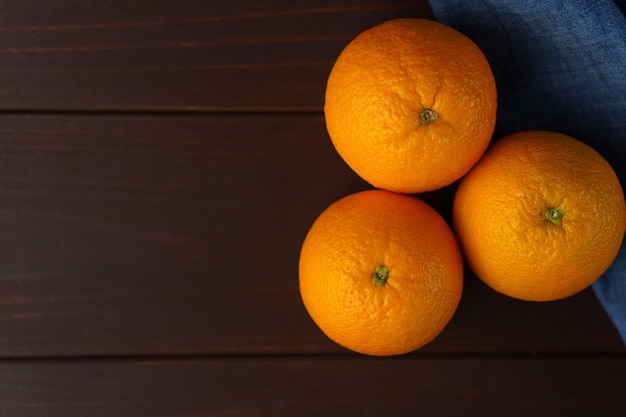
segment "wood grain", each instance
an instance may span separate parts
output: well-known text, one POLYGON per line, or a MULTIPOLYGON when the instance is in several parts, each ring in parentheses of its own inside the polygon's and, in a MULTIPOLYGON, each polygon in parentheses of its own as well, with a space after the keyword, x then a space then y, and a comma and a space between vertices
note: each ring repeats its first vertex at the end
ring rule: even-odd
MULTIPOLYGON (((616 416, 626 408, 622 387, 626 374, 626 348, 591 290, 555 303, 526 303, 498 295, 468 272, 458 313, 437 340, 415 353, 395 358, 371 358, 350 353, 327 339, 308 317, 298 294, 297 265, 301 242, 314 219, 325 207, 343 196, 370 187, 349 170, 334 150, 325 131, 322 109, 326 78, 340 50, 362 30, 394 17, 432 17, 427 1, 383 0, 167 1, 0 0, 0 416, 108 416, 123 417, 419 415, 436 416, 616 416)), ((454 185, 421 196, 449 220, 454 185)))
POLYGON ((321 111, 326 79, 332 64, 343 47, 362 30, 388 19, 398 17, 433 17, 426 1, 332 1, 318 0, 296 3, 289 1, 262 2, 238 0, 219 3, 193 0, 146 2, 141 0, 90 2, 71 0, 47 3, 42 7, 41 1, 26 0, 18 2, 0 1, 0 110, 38 111, 47 110, 180 111, 321 111))
POLYGON ((378 359, 358 357, 224 358, 200 360, 155 361, 73 361, 0 363, 0 406, 6 415, 59 417, 97 415, 102 417, 247 416, 331 416, 402 415, 508 417, 546 416, 550 415, 607 417, 626 407, 626 399, 623 395, 623 382, 626 377, 626 358, 588 357, 569 356, 556 358, 528 357, 502 358, 468 357, 407 357, 392 359, 378 359))
MULTIPOLYGON (((0 115, 0 327, 2 332, 1 357, 289 353, 342 352, 315 327, 303 308, 298 292, 297 265, 300 246, 310 225, 326 206, 343 196, 369 187, 342 162, 332 147, 321 115, 198 114, 194 115, 114 116, 0 115)), ((545 304, 520 302, 497 295, 468 274, 463 302, 447 331, 424 352, 626 352, 618 336, 590 290, 568 300, 545 304)), ((422 197, 448 218, 454 186, 422 197)))

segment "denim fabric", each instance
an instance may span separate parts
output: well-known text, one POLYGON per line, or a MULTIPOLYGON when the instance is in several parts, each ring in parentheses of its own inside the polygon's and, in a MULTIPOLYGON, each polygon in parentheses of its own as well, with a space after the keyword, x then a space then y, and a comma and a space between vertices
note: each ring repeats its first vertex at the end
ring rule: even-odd
MULTIPOLYGON (((589 144, 604 156, 618 173, 623 189, 626 182, 626 0, 429 0, 437 20, 457 29, 471 38, 483 51, 492 65, 498 89, 498 113, 495 137, 517 131, 531 129, 545 129, 563 132, 589 144)), ((626 343, 626 246, 623 242, 618 257, 612 266, 593 286, 596 295, 626 343)))

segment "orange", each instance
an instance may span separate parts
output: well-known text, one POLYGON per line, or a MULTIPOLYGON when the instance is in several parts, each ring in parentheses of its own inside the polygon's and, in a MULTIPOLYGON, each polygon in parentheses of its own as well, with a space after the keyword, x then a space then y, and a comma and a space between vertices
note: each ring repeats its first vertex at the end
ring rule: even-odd
POLYGON ((360 34, 345 47, 334 64, 327 82, 324 110, 327 129, 333 144, 344 161, 362 178, 377 188, 403 193, 416 193, 434 190, 453 183, 463 175, 476 163, 487 147, 494 130, 497 103, 495 82, 489 63, 477 45, 464 35, 452 28, 437 22, 423 19, 404 18, 387 21, 360 34))
POLYGON ((460 300, 463 284, 463 261, 457 241, 450 227, 435 210, 418 198, 382 190, 368 190, 344 197, 327 208, 313 224, 303 243, 299 265, 299 281, 302 300, 312 319, 326 335, 340 345, 360 353, 379 356, 404 354, 429 343, 442 331, 452 317, 460 300))
POLYGON ((510 135, 495 142, 482 159, 461 181, 454 200, 453 209, 454 228, 469 266, 479 278, 498 292, 523 300, 544 301, 566 298, 590 286, 611 265, 617 254, 624 236, 626 225, 626 211, 623 192, 616 174, 606 160, 592 148, 573 138, 560 133, 545 131, 527 131, 510 135))

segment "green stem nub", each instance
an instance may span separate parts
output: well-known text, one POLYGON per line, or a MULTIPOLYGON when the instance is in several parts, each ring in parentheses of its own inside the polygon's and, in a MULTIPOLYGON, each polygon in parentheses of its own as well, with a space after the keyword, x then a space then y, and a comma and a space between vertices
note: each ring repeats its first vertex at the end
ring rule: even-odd
POLYGON ((433 122, 438 118, 438 114, 433 110, 431 109, 425 108, 421 110, 419 114, 419 118, 420 124, 425 125, 429 124, 433 122))
POLYGON ((560 225, 562 222, 562 218, 564 213, 564 209, 560 207, 555 207, 557 208, 549 208, 545 210, 543 214, 545 219, 555 224, 560 225))
POLYGON ((372 276, 372 283, 375 285, 380 287, 384 286, 388 278, 389 272, 389 268, 385 267, 387 266, 380 265, 378 266, 377 266, 372 276))

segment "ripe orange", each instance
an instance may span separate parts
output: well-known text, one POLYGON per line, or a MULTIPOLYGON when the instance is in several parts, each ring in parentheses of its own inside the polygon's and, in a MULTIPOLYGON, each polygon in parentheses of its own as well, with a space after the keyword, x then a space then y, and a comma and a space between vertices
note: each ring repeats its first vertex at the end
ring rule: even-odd
POLYGON ((455 237, 448 225, 436 211, 418 198, 382 190, 368 190, 344 197, 327 208, 313 224, 303 243, 299 266, 300 291, 305 307, 314 321, 327 336, 342 346, 364 354, 381 356, 407 353, 429 343, 441 332, 452 317, 460 300, 463 283, 463 266, 462 257, 455 237))
POLYGON ((463 178, 456 193, 453 208, 454 227, 468 263, 477 276, 496 291, 523 300, 546 301, 568 297, 588 287, 609 267, 618 253, 626 229, 626 210, 623 192, 616 174, 606 160, 586 144, 563 134, 545 131, 527 131, 510 135, 495 142, 478 164, 463 178))
POLYGON ((406 18, 387 21, 360 34, 343 50, 333 66, 327 82, 324 111, 327 129, 336 150, 350 167, 365 180, 376 187, 402 193, 415 193, 437 189, 453 183, 469 170, 483 154, 493 134, 497 105, 495 81, 489 63, 480 49, 469 38, 452 28, 431 20, 406 18))

